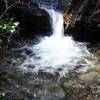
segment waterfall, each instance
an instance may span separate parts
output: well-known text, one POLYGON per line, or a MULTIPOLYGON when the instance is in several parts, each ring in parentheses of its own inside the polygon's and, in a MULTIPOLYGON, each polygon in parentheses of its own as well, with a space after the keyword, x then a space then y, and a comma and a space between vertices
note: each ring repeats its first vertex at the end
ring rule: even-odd
POLYGON ((36 72, 36 73, 40 70, 45 71, 50 73, 59 72, 60 75, 63 76, 71 70, 75 69, 77 65, 78 66, 83 66, 77 70, 85 72, 84 71, 91 66, 91 62, 87 59, 90 58, 90 54, 85 44, 80 42, 75 42, 71 37, 67 36, 65 38, 64 34, 63 19, 63 15, 60 13, 52 9, 48 11, 52 19, 52 36, 48 37, 47 36, 45 37, 40 38, 40 42, 34 45, 26 46, 22 48, 26 48, 32 51, 33 53, 34 54, 30 56, 28 55, 27 54, 26 58, 20 67, 22 69, 26 71, 36 72), (28 68, 29 64, 31 66, 36 66, 33 68, 28 68))
POLYGON ((53 36, 58 37, 62 37, 64 32, 63 22, 64 24, 63 18, 63 14, 60 13, 55 11, 52 9, 48 11, 50 12, 49 13, 52 19, 52 24, 53 36))

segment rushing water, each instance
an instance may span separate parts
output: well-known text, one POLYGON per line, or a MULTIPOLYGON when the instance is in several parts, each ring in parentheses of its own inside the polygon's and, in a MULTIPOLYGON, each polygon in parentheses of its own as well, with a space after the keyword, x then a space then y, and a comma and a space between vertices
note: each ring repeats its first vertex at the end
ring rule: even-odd
POLYGON ((79 71, 85 71, 91 66, 91 62, 88 60, 91 56, 91 55, 88 50, 85 43, 77 42, 73 41, 71 37, 67 36, 65 38, 64 34, 63 19, 63 15, 59 12, 55 11, 52 9, 48 11, 52 19, 52 36, 48 37, 47 36, 40 39, 40 42, 34 45, 26 46, 25 46, 20 49, 27 48, 29 51, 30 49, 33 53, 33 55, 29 56, 30 55, 26 55, 26 58, 23 63, 19 66, 22 70, 26 71, 35 72, 37 73, 40 70, 52 73, 57 71, 59 72, 61 76, 65 76, 64 75, 69 72, 68 71, 76 68, 80 66, 79 71), (26 66, 34 66, 34 68, 28 67, 26 66))

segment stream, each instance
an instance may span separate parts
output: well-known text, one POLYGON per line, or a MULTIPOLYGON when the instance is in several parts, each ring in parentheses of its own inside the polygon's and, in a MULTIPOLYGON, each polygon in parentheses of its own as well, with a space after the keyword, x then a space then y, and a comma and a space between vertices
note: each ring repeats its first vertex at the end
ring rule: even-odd
MULTIPOLYGON (((88 74, 88 72, 91 73, 92 68, 92 72, 96 65, 98 68, 100 64, 99 60, 100 62, 99 55, 100 57, 99 47, 98 49, 94 48, 88 48, 88 43, 85 43, 74 41, 72 37, 68 36, 64 36, 64 31, 63 22, 64 24, 63 18, 63 14, 60 12, 54 10, 54 9, 50 9, 46 11, 48 11, 51 17, 52 21, 51 20, 52 28, 52 35, 50 36, 40 37, 39 36, 37 41, 32 41, 27 43, 21 47, 19 48, 15 48, 11 49, 10 53, 6 54, 2 59, 1 57, 0 65, 1 63, 0 71, 1 69, 0 75, 2 75, 5 79, 7 78, 8 83, 6 82, 1 82, 0 85, 0 89, 15 94, 10 96, 6 97, 10 99, 4 99, 7 100, 12 100, 9 98, 16 98, 14 97, 23 98, 26 100, 73 100, 77 100, 75 99, 67 99, 65 91, 59 86, 65 83, 69 86, 69 84, 72 84, 72 86, 76 84, 83 86, 79 80, 78 79, 86 80, 87 83, 87 77, 91 78, 91 76, 83 76, 88 74), (75 81, 77 79, 78 83, 75 81)), ((96 71, 96 76, 100 77, 100 73, 98 75, 96 71)), ((100 97, 99 99, 96 98, 92 100, 100 100, 100 97)), ((81 87, 79 87, 79 89, 84 89, 81 87)), ((92 83, 89 84, 90 88, 92 83)), ((78 100, 82 100, 83 99, 76 99, 78 100)), ((92 76, 95 78, 97 77, 92 76)), ((69 98, 71 98, 70 95, 69 98)), ((24 99, 19 99, 22 100, 24 99)))
POLYGON ((76 67, 82 65, 80 66, 84 66, 78 70, 80 70, 84 72, 87 69, 92 66, 91 61, 88 60, 91 59, 91 55, 86 46, 85 43, 82 43, 73 41, 71 37, 67 36, 66 37, 64 36, 63 19, 63 14, 62 14, 51 9, 50 11, 49 9, 49 13, 52 19, 52 35, 49 37, 45 37, 40 39, 38 44, 32 45, 26 45, 19 49, 27 49, 31 51, 34 55, 30 57, 29 55, 26 55, 26 57, 24 61, 19 67, 25 71, 35 72, 38 73, 39 71, 40 70, 44 72, 48 72, 54 74, 52 73, 57 72, 59 73, 61 77, 65 76, 68 72, 76 67), (27 67, 31 66, 30 67, 30 68, 27 67), (31 67, 34 66, 34 68, 31 67))

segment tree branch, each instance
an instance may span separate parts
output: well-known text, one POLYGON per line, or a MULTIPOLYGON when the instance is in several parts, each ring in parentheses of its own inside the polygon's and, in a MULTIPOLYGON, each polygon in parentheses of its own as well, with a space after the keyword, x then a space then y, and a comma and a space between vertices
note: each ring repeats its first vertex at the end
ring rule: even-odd
POLYGON ((6 10, 8 7, 8 1, 6 0, 4 0, 6 6, 6 10))

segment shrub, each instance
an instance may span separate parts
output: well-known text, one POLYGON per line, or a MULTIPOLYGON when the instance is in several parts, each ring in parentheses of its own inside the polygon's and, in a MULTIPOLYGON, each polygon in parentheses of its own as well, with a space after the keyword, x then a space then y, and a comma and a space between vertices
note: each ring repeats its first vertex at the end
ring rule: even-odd
POLYGON ((9 46, 10 41, 11 42, 13 35, 17 33, 17 28, 16 30, 17 26, 18 28, 19 22, 15 22, 14 23, 13 18, 8 18, 10 19, 1 19, 0 22, 0 52, 3 51, 7 50, 9 46))
POLYGON ((4 92, 0 92, 0 100, 3 100, 6 95, 6 93, 4 92))
POLYGON ((1 18, 0 23, 0 32, 4 32, 13 33, 14 32, 16 27, 18 26, 19 22, 13 22, 13 19, 11 18, 7 20, 2 20, 1 18))

